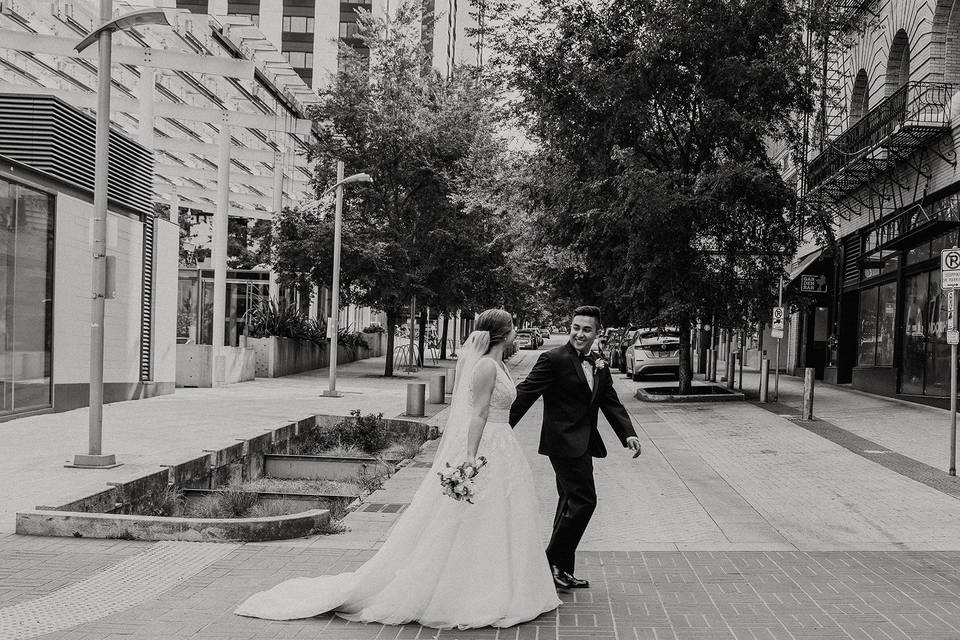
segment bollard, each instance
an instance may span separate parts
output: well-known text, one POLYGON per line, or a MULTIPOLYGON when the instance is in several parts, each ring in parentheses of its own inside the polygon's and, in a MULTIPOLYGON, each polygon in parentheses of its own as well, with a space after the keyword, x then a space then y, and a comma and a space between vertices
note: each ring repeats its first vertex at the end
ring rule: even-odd
POLYGON ((815 368, 805 368, 801 420, 813 420, 814 383, 814 378, 815 368))
POLYGON ((445 388, 445 393, 452 393, 454 389, 455 383, 456 371, 455 367, 446 369, 445 388))
POLYGON ((425 391, 426 383, 407 383, 406 415, 412 417, 425 417, 424 407, 425 391))
POLYGON ((431 378, 430 385, 429 402, 432 404, 444 404, 445 400, 445 374, 434 374, 431 378))
POLYGON ((769 402, 769 382, 770 362, 768 358, 763 358, 761 361, 760 376, 760 387, 759 394, 761 403, 765 403, 769 402))
POLYGON ((726 385, 728 389, 733 390, 735 382, 736 362, 736 354, 732 351, 728 352, 727 364, 726 385))

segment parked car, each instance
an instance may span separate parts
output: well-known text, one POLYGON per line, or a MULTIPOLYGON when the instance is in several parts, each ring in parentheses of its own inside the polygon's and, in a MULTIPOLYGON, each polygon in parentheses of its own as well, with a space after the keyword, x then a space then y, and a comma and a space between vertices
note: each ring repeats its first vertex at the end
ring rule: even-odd
POLYGON ((540 329, 541 337, 545 340, 549 339, 551 337, 551 333, 549 329, 545 327, 544 327, 540 329))
POLYGON ((534 331, 530 329, 521 329, 517 331, 516 340, 517 349, 538 349, 540 344, 539 334, 534 334, 534 331))
POLYGON ((674 328, 650 328, 638 330, 635 335, 633 344, 627 348, 625 357, 626 361, 627 374, 635 381, 648 374, 670 374, 679 377, 679 331, 674 328))
POLYGON ((636 327, 629 327, 620 331, 611 346, 612 352, 610 357, 611 361, 611 366, 616 366, 621 373, 627 373, 626 364, 626 350, 633 344, 637 329, 636 327))

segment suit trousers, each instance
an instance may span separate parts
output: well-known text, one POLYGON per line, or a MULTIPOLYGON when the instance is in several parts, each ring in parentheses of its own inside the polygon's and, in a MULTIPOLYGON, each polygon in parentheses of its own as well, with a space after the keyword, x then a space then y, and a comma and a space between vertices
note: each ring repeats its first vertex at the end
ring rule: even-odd
POLYGON ((562 570, 573 574, 575 562, 575 552, 596 507, 597 499, 593 473, 593 459, 589 452, 574 458, 549 456, 556 475, 558 495, 558 504, 551 538, 546 551, 548 561, 562 570))

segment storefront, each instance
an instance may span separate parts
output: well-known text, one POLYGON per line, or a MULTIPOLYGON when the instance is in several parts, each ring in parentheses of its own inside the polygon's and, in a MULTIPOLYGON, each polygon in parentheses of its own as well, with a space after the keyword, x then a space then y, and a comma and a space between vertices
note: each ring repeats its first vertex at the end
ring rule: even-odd
POLYGON ((960 199, 953 194, 922 205, 910 205, 881 223, 866 227, 842 239, 842 254, 836 262, 833 277, 838 286, 823 309, 818 303, 803 319, 812 324, 800 347, 809 354, 827 327, 825 379, 830 382, 847 383, 862 390, 942 405, 949 396, 950 350, 946 340, 946 296, 940 285, 940 251, 960 243, 960 199))

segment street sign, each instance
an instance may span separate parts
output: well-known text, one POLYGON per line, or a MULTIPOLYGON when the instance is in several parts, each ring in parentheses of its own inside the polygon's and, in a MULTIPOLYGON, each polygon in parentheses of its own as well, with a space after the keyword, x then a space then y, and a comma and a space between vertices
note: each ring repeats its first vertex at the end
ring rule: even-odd
POLYGON ((775 307, 773 310, 771 328, 771 336, 778 339, 784 337, 785 319, 785 308, 781 306, 782 307, 775 307))
POLYGON ((960 248, 955 247, 941 250, 941 289, 953 289, 960 288, 960 248))
POLYGON ((823 293, 827 292, 827 278, 823 275, 801 275, 800 291, 803 293, 823 293))
POLYGON ((947 338, 947 344, 952 345, 956 345, 960 344, 960 331, 954 330, 947 330, 946 334, 947 338))

